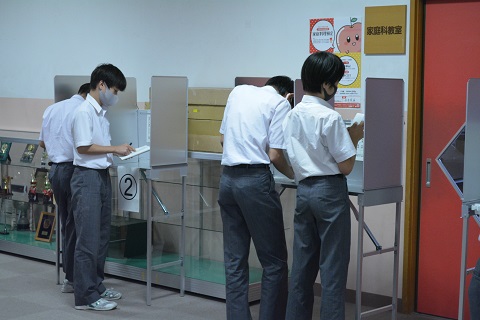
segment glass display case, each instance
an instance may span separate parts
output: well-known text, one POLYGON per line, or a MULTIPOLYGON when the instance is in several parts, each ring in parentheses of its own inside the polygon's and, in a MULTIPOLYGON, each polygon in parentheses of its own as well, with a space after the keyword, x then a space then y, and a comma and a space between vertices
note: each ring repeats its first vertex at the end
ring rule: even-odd
POLYGON ((52 242, 35 241, 37 226, 42 212, 55 212, 50 185, 47 176, 48 171, 47 156, 42 148, 38 147, 38 132, 27 132, 0 130, 0 139, 2 147, 2 157, 0 163, 1 188, 0 195, 0 250, 25 255, 31 257, 49 261, 55 261, 55 235, 52 242), (5 144, 9 146, 4 148, 5 144))
MULTIPOLYGON (((186 179, 185 238, 184 268, 185 272, 185 290, 218 298, 225 299, 225 279, 223 251, 223 228, 218 201, 219 182, 222 169, 220 162, 221 154, 194 152, 189 152, 188 163, 188 173, 186 179)), ((153 188, 163 204, 163 209, 157 201, 153 201, 152 244, 153 248, 152 257, 154 266, 177 261, 180 257, 180 244, 182 220, 180 199, 182 190, 181 176, 165 170, 153 183, 153 188)), ((106 268, 107 273, 124 276, 145 282, 147 262, 144 247, 136 246, 137 255, 129 255, 127 241, 141 243, 145 238, 144 225, 126 231, 127 236, 123 247, 112 238, 106 268), (129 240, 129 236, 135 238, 129 240)), ((152 271, 152 283, 179 289, 179 281, 181 270, 179 264, 152 271)), ((260 299, 260 285, 262 269, 252 244, 249 260, 250 270, 250 302, 260 299)), ((286 190, 281 197, 284 212, 285 230, 287 238, 293 235, 292 228, 295 194, 295 190, 286 190)), ((140 213, 129 212, 117 213, 122 215, 124 220, 136 223, 146 223, 144 214, 149 195, 143 190, 140 213)), ((146 181, 142 179, 141 188, 147 190, 146 181)), ((113 173, 111 183, 116 184, 117 178, 113 173)), ((112 221, 112 234, 114 229, 112 221)), ((292 243, 291 239, 286 243, 292 243)))

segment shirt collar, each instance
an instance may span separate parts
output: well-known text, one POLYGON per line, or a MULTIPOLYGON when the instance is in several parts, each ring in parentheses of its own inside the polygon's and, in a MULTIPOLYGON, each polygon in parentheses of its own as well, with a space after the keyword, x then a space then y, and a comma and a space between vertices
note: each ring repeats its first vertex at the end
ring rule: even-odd
POLYGON ((316 103, 326 107, 330 109, 334 109, 333 108, 328 102, 321 98, 316 96, 308 95, 304 95, 302 99, 302 102, 309 103, 316 103))
POLYGON ((267 85, 262 88, 264 88, 268 91, 269 91, 273 93, 277 93, 278 94, 277 90, 273 87, 273 86, 267 85))
POLYGON ((88 93, 86 100, 87 101, 92 105, 97 113, 98 114, 102 113, 102 116, 104 116, 106 112, 106 110, 102 108, 94 98, 89 94, 88 93))
POLYGON ((76 94, 72 96, 71 99, 75 99, 80 101, 84 101, 85 100, 80 94, 76 94))

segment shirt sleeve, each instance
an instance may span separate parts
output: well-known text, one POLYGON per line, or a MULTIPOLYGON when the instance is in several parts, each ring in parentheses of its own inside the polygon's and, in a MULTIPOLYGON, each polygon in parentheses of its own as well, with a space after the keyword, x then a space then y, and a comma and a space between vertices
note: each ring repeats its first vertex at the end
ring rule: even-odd
POLYGON ((269 147, 279 149, 285 149, 284 135, 283 134, 282 124, 287 115, 290 110, 290 106, 289 102, 285 99, 275 108, 274 113, 269 129, 269 147))
POLYGON ((74 143, 75 148, 83 146, 88 146, 93 144, 93 125, 92 127, 93 120, 90 116, 88 112, 81 110, 77 110, 75 113, 72 124, 72 132, 74 143))
POLYGON ((351 139, 347 129, 343 120, 339 114, 331 116, 331 118, 324 127, 323 133, 328 149, 330 153, 337 163, 343 162, 356 154, 356 150, 351 139))

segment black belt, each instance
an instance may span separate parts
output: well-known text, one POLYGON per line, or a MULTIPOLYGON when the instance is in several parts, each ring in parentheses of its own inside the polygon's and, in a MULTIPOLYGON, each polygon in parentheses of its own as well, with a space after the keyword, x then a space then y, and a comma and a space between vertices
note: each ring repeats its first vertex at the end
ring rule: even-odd
POLYGON ((66 162, 61 162, 57 163, 53 162, 48 162, 48 165, 51 166, 54 164, 57 165, 64 165, 66 164, 73 165, 73 161, 68 161, 66 162))
POLYGON ((269 164, 238 164, 240 165, 229 166, 227 167, 233 168, 237 168, 254 169, 269 169, 269 164))
POLYGON ((94 170, 100 172, 109 172, 109 168, 101 169, 90 168, 82 166, 75 165, 76 168, 87 170, 94 170))
POLYGON ((302 179, 301 181, 318 180, 330 178, 343 177, 345 176, 342 174, 335 174, 337 175, 333 175, 317 176, 312 176, 302 179))

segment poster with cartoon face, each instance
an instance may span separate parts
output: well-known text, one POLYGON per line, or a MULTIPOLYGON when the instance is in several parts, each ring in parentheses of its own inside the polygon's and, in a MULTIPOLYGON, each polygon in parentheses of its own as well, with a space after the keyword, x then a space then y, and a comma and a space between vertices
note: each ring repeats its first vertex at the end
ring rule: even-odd
POLYGON ((361 108, 361 73, 362 35, 362 24, 361 19, 357 16, 349 17, 337 17, 310 19, 310 53, 321 51, 325 51, 333 53, 339 56, 345 64, 345 74, 339 84, 337 93, 335 96, 335 108, 361 108))
MULTIPOLYGON (((356 22, 349 25, 345 25, 341 27, 337 33, 336 37, 336 41, 338 52, 344 53, 357 52, 361 52, 362 36, 362 25, 360 22, 356 22)), ((352 20, 356 21, 356 17, 352 20)))

